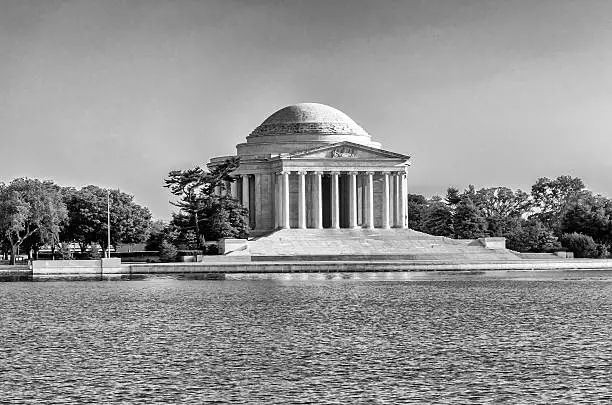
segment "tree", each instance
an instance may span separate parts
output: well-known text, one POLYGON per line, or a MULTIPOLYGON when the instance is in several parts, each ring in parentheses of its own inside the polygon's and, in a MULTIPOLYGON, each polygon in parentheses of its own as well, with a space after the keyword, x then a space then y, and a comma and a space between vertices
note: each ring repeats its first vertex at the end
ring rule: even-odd
POLYGON ((550 229, 543 224, 536 218, 531 218, 527 219, 518 219, 514 224, 513 228, 509 229, 508 233, 504 235, 506 238, 506 244, 509 249, 515 250, 521 252, 550 252, 558 249, 562 246, 558 243, 558 239, 550 229))
POLYGON ((585 185, 581 179, 568 176, 560 176, 553 180, 545 177, 539 178, 532 188, 531 193, 535 207, 538 211, 535 215, 541 222, 555 231, 557 235, 561 234, 561 226, 560 222, 569 204, 585 192, 585 185))
POLYGON ((472 198, 477 207, 486 217, 499 218, 511 216, 512 217, 521 217, 530 211, 532 207, 532 203, 528 194, 520 189, 513 191, 506 187, 493 187, 491 188, 483 188, 475 192, 472 198))
POLYGON ((408 194, 407 202, 408 208, 408 221, 410 228, 419 231, 423 231, 423 221, 426 208, 427 210, 428 201, 424 196, 416 194, 408 194))
POLYGON ((478 209, 469 197, 463 197, 456 206, 455 213, 453 217, 453 229, 457 238, 466 239, 474 239, 487 236, 487 222, 478 209))
POLYGON ((590 236, 578 233, 566 234, 568 233, 562 235, 560 240, 562 245, 574 253, 574 257, 579 258, 596 258, 608 256, 608 252, 605 246, 601 244, 597 244, 590 236))
POLYGON ((602 196, 594 196, 589 193, 585 193, 573 202, 569 204, 561 220, 561 231, 568 234, 573 233, 578 233, 590 236, 597 242, 603 243, 609 245, 612 243, 612 201, 602 196))
POLYGON ((223 237, 238 237, 245 238, 248 234, 248 210, 241 205, 239 201, 228 195, 218 195, 214 189, 219 189, 223 193, 227 184, 236 180, 230 174, 239 167, 239 158, 232 158, 206 172, 199 167, 183 171, 179 170, 171 171, 165 182, 165 187, 169 188, 172 193, 181 199, 173 204, 181 209, 178 214, 173 216, 172 224, 177 228, 185 240, 189 240, 187 232, 190 230, 195 231, 198 241, 207 240, 216 240, 223 237))
POLYGON ((207 240, 217 240, 221 238, 246 238, 248 235, 248 210, 245 209, 240 202, 228 196, 224 196, 220 198, 209 200, 210 204, 204 211, 204 235, 207 240))
POLYGON ((177 248, 169 241, 164 239, 161 243, 159 250, 160 260, 163 262, 172 262, 176 261, 177 256, 178 252, 177 248))
POLYGON ((19 178, 14 180, 7 186, 0 187, 0 230, 3 236, 11 246, 11 264, 15 264, 15 258, 21 245, 28 241, 30 248, 44 243, 55 244, 59 242, 59 233, 67 220, 67 211, 58 186, 49 181, 42 182, 36 179, 19 178))
POLYGON ((461 196, 458 189, 453 187, 448 187, 447 192, 445 199, 447 203, 450 207, 454 209, 461 201, 461 196))
POLYGON ((159 251, 161 244, 163 240, 168 240, 170 231, 169 224, 164 221, 160 220, 156 220, 151 223, 150 229, 149 236, 146 242, 145 250, 150 251, 159 251))
POLYGON ((423 228, 424 232, 435 235, 450 237, 454 236, 452 212, 448 206, 441 202, 433 202, 425 211, 423 222, 423 228))
POLYGON ((63 240, 78 242, 83 253, 90 244, 99 244, 105 253, 108 247, 107 236, 107 220, 108 198, 110 194, 110 209, 111 243, 115 248, 124 243, 138 243, 147 240, 152 215, 148 209, 133 202, 133 196, 129 195, 118 190, 107 190, 93 185, 89 185, 78 190, 71 189, 63 191, 68 209, 68 214, 70 221, 63 234, 63 240))
POLYGON ((487 227, 489 235, 494 236, 504 236, 514 228, 517 220, 528 215, 532 207, 532 203, 528 194, 520 190, 513 191, 505 187, 494 187, 490 188, 483 188, 477 191, 472 189, 464 191, 464 196, 468 194, 480 212, 487 222, 487 227))

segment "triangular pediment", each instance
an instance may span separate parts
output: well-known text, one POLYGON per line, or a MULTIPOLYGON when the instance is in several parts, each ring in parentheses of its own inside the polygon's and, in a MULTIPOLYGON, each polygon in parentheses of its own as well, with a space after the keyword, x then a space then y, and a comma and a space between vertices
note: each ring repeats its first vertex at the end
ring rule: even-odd
POLYGON ((346 141, 314 148, 281 155, 281 159, 285 158, 292 159, 345 159, 347 160, 356 159, 360 160, 365 159, 382 159, 409 160, 410 156, 371 147, 351 142, 346 141))

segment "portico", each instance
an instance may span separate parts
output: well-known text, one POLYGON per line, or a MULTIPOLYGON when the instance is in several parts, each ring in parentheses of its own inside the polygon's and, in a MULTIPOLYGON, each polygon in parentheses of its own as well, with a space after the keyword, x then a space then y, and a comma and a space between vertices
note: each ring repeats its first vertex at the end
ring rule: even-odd
MULTIPOLYGON (((405 204, 403 196, 406 179, 405 173, 401 171, 386 172, 364 171, 319 171, 297 170, 295 171, 283 171, 275 174, 274 191, 278 201, 274 213, 274 228, 296 228, 301 229, 312 228, 316 229, 329 228, 335 229, 346 228, 407 228, 405 204)), ((241 181, 250 181, 250 176, 244 175, 241 181)), ((248 205, 248 198, 243 198, 243 204, 248 205)))

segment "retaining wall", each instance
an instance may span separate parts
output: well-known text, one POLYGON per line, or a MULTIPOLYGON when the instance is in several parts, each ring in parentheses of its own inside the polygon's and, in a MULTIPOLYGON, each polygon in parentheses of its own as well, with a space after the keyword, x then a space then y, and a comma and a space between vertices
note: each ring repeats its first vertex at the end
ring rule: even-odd
POLYGON ((488 262, 454 262, 439 260, 420 261, 392 260, 360 261, 278 261, 250 262, 243 259, 231 262, 167 263, 121 264, 120 259, 112 258, 97 260, 49 261, 33 261, 32 280, 69 279, 97 279, 128 278, 150 275, 171 275, 245 273, 307 273, 330 272, 399 272, 422 271, 458 271, 481 270, 551 270, 612 269, 612 260, 596 259, 523 260, 488 262))
POLYGON ((122 267, 120 258, 104 258, 97 260, 37 260, 32 262, 32 276, 34 279, 42 277, 62 277, 67 276, 102 277, 103 274, 121 274, 126 270, 122 267))
POLYGON ((317 272, 383 272, 406 271, 442 271, 465 270, 553 270, 576 269, 612 269, 612 260, 566 260, 560 261, 523 260, 511 262, 469 262, 459 263, 428 261, 323 261, 295 262, 233 262, 169 264, 127 264, 123 266, 129 275, 156 274, 182 274, 205 273, 291 273, 302 272, 306 273, 317 272))

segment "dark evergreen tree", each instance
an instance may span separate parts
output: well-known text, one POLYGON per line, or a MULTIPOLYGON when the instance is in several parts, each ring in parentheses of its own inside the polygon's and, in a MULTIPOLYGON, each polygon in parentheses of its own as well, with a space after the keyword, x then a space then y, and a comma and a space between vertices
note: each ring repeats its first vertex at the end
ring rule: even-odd
POLYGON ((445 199, 447 204, 453 209, 459 204, 461 200, 461 196, 458 189, 453 187, 448 187, 447 192, 445 199))
POLYGON ((456 207, 453 217, 453 229, 456 237, 462 239, 474 239, 487 236, 487 222, 473 202, 469 197, 463 197, 459 202, 456 207))
POLYGON ((434 202, 426 209, 423 221, 423 231, 430 234, 449 237, 454 237, 452 212, 448 206, 441 202, 434 202))
POLYGON ((423 224, 425 212, 427 208, 428 204, 427 200, 424 196, 416 194, 408 194, 408 223, 410 228, 419 231, 423 231, 423 224))
POLYGON ((181 240, 188 241, 187 231, 195 231, 201 246, 204 240, 217 240, 224 237, 245 238, 248 234, 248 210, 238 201, 229 195, 217 195, 214 189, 220 189, 223 194, 227 184, 236 180, 230 175, 239 165, 239 158, 232 158, 215 167, 209 173, 198 167, 184 171, 177 170, 169 173, 169 177, 164 181, 173 194, 181 198, 175 205, 180 208, 179 213, 173 216, 172 223, 181 235, 181 240))

